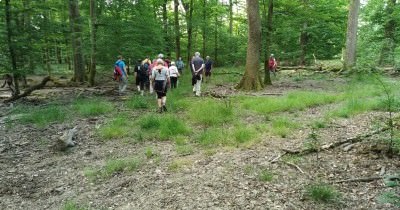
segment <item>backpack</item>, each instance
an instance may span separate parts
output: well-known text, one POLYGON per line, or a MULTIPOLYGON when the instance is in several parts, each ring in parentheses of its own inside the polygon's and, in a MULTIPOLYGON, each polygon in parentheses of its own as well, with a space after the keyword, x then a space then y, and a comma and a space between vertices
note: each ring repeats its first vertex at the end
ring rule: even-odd
POLYGON ((119 81, 122 75, 122 71, 118 64, 120 63, 116 63, 114 66, 114 79, 115 81, 119 81))
POLYGON ((141 71, 140 69, 140 74, 144 76, 148 74, 149 68, 149 64, 150 63, 146 62, 142 65, 141 71))

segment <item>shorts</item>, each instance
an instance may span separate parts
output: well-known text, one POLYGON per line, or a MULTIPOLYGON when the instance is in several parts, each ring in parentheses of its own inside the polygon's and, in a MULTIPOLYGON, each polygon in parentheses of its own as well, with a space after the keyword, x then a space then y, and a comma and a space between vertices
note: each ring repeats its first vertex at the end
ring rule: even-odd
POLYGON ((166 96, 167 90, 166 80, 155 80, 154 89, 157 94, 157 98, 160 99, 161 99, 161 98, 166 96))
POLYGON ((207 76, 211 76, 211 71, 207 71, 206 69, 205 74, 206 78, 207 76))

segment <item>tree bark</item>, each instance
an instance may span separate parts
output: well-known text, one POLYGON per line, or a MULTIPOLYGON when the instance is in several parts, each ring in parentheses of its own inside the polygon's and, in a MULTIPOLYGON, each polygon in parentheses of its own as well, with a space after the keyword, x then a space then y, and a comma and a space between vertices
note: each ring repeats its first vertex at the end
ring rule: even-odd
POLYGON ((397 22, 396 24, 397 17, 395 13, 394 15, 396 4, 396 0, 389 0, 387 1, 386 10, 386 14, 388 19, 385 24, 384 27, 384 38, 383 44, 380 55, 379 61, 379 65, 382 66, 386 65, 393 66, 394 66, 395 62, 395 57, 396 41, 395 41, 397 22))
POLYGON ((187 53, 188 65, 190 65, 192 56, 192 46, 191 41, 192 43, 192 26, 193 8, 193 0, 190 0, 189 4, 185 3, 184 7, 186 12, 187 30, 188 36, 187 53))
POLYGON ((20 92, 19 88, 19 84, 18 80, 19 76, 17 65, 15 49, 15 46, 13 42, 12 41, 13 31, 12 33, 11 18, 11 6, 10 4, 11 0, 5 0, 5 7, 6 21, 7 41, 10 57, 11 62, 12 66, 12 72, 14 80, 15 90, 14 95, 12 96, 18 95, 20 92))
POLYGON ((163 4, 162 5, 163 10, 162 8, 163 26, 164 33, 165 47, 165 51, 167 56, 171 56, 171 52, 169 42, 168 24, 167 8, 168 0, 164 0, 163 4))
POLYGON ((307 22, 304 22, 302 28, 302 30, 300 36, 300 51, 301 49, 300 60, 299 65, 303 65, 304 67, 306 65, 306 61, 307 47, 308 37, 307 30, 308 26, 307 22))
POLYGON ((179 16, 179 0, 174 0, 174 21, 175 35, 176 49, 175 47, 176 58, 179 59, 177 58, 181 57, 180 40, 180 33, 179 16))
POLYGON ((351 70, 356 64, 356 52, 357 36, 358 16, 360 4, 360 0, 352 0, 350 1, 349 10, 347 27, 346 42, 346 46, 344 60, 344 69, 349 70, 351 70))
POLYGON ((263 0, 263 14, 264 18, 266 21, 266 31, 265 35, 266 37, 265 42, 266 40, 265 46, 264 65, 264 84, 267 85, 272 85, 269 69, 269 64, 268 66, 269 60, 269 55, 271 54, 272 36, 272 29, 273 25, 272 21, 273 15, 273 0, 269 0, 268 3, 268 14, 266 14, 266 9, 265 0, 263 0))
POLYGON ((90 0, 90 27, 91 31, 90 32, 91 46, 90 71, 89 78, 89 82, 90 86, 94 86, 95 82, 96 68, 96 57, 97 49, 96 40, 97 26, 97 18, 96 9, 97 3, 96 5, 96 0, 90 0))
POLYGON ((82 48, 82 27, 80 19, 79 7, 78 0, 69 0, 70 20, 70 24, 72 36, 72 41, 71 39, 72 44, 74 69, 74 76, 73 80, 76 82, 80 82, 81 83, 85 81, 85 71, 83 59, 82 48))
POLYGON ((233 0, 229 0, 229 34, 232 35, 233 31, 233 0))
POLYGON ((246 0, 247 10, 248 23, 249 27, 248 34, 248 45, 246 59, 246 68, 245 73, 237 87, 238 89, 247 90, 260 90, 263 86, 260 76, 259 77, 258 72, 260 65, 260 57, 261 35, 261 27, 259 9, 259 0, 246 0))
POLYGON ((203 15, 202 32, 202 55, 205 56, 206 52, 206 30, 207 20, 206 22, 207 15, 206 11, 207 9, 206 4, 207 6, 207 1, 205 0, 203 0, 203 15))

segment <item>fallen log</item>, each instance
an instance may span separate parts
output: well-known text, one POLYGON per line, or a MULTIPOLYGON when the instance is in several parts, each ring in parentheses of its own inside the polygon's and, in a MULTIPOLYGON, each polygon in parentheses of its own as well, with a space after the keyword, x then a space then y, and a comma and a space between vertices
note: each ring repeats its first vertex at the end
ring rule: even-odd
POLYGON ((14 101, 20 98, 25 97, 29 95, 34 91, 40 89, 41 89, 45 86, 47 82, 51 80, 50 76, 46 76, 40 83, 29 88, 24 91, 24 93, 17 95, 13 96, 10 98, 5 100, 4 102, 6 103, 14 101))
POLYGON ((389 129, 389 127, 384 127, 382 128, 377 130, 373 132, 367 134, 354 137, 346 139, 347 140, 340 141, 325 145, 321 146, 320 149, 310 148, 302 150, 295 150, 287 149, 283 149, 281 150, 289 154, 296 154, 305 155, 316 152, 330 149, 335 148, 344 144, 349 143, 353 144, 354 143, 363 141, 364 139, 380 133, 385 131, 389 129))

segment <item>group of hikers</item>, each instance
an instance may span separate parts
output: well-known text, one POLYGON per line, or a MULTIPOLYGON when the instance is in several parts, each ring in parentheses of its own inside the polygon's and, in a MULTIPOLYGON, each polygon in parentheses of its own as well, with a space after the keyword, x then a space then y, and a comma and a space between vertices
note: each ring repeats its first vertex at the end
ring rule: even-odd
MULTIPOLYGON (((151 61, 148 55, 144 60, 138 59, 134 69, 134 74, 136 82, 136 89, 143 96, 146 88, 150 94, 156 91, 157 97, 158 111, 163 112, 167 111, 166 104, 167 95, 168 88, 173 89, 178 87, 178 79, 184 72, 185 65, 180 56, 175 62, 167 58, 165 60, 163 54, 159 54, 156 58, 151 61)), ((196 52, 192 58, 189 65, 192 75, 192 89, 195 96, 201 96, 201 86, 203 79, 203 74, 205 77, 205 82, 210 81, 213 65, 213 63, 208 55, 204 61, 199 52, 196 52)), ((129 67, 125 63, 122 56, 119 56, 115 64, 114 71, 115 80, 119 81, 119 94, 123 95, 127 87, 128 81, 129 67)), ((277 62, 273 54, 271 54, 268 63, 269 72, 272 73, 276 76, 277 62)))
MULTIPOLYGON (((175 62, 168 59, 169 58, 164 59, 164 54, 159 54, 156 58, 151 61, 149 55, 143 60, 137 60, 137 64, 135 65, 134 72, 135 81, 137 91, 143 96, 146 88, 150 94, 156 91, 157 97, 158 112, 167 112, 166 103, 166 95, 169 88, 173 89, 178 87, 178 79, 184 72, 185 65, 180 56, 175 62)), ((213 63, 208 55, 205 61, 200 57, 200 53, 196 51, 189 65, 192 75, 192 85, 195 96, 201 96, 201 85, 203 78, 203 72, 206 78, 206 82, 210 81, 213 63)), ((115 62, 114 69, 114 79, 119 82, 119 94, 122 95, 125 93, 128 83, 129 66, 126 65, 122 56, 118 56, 118 60, 115 62)))

